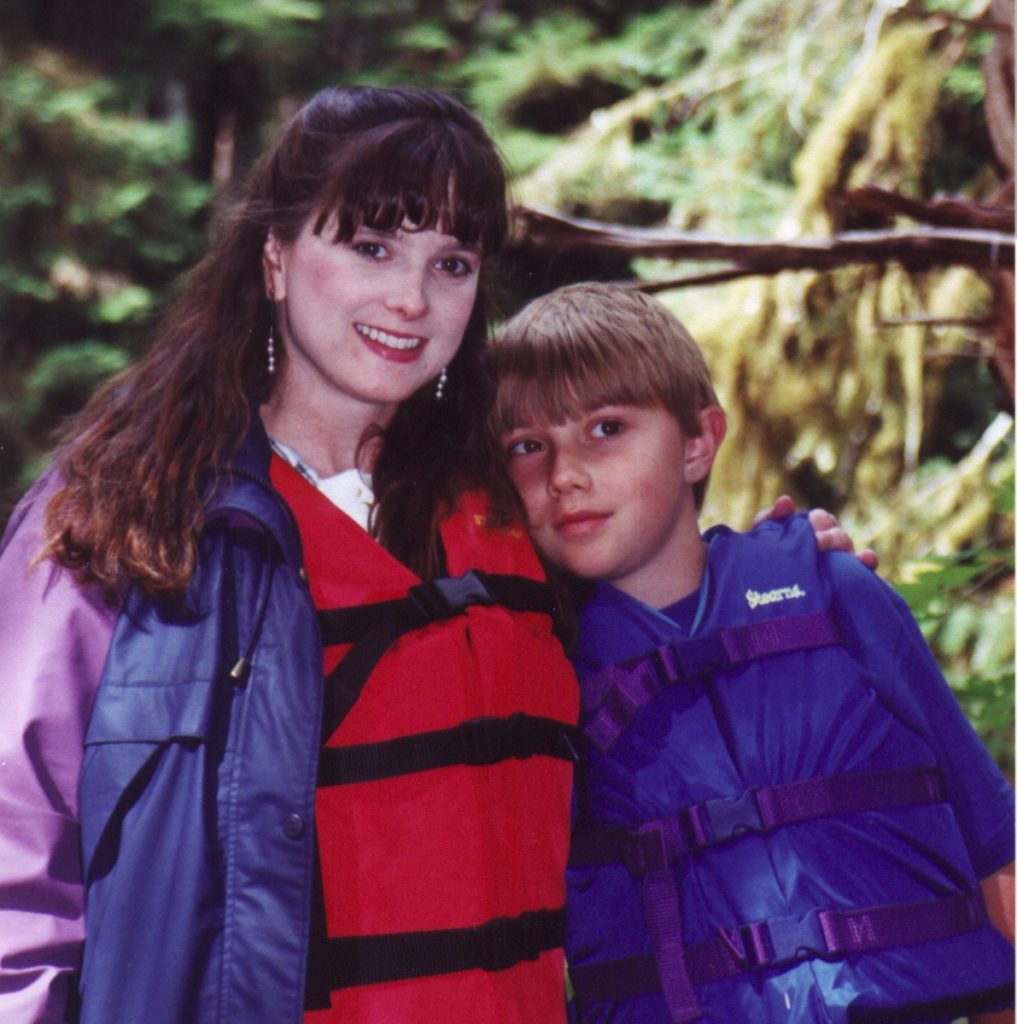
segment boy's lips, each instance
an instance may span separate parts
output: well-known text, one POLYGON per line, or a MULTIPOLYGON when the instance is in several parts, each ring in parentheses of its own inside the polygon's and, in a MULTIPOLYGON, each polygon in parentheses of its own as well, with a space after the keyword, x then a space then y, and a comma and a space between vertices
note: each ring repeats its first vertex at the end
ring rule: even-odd
POLYGON ((560 534, 567 537, 579 537, 593 532, 610 517, 610 513, 587 510, 582 510, 561 515, 554 522, 554 528, 560 534))

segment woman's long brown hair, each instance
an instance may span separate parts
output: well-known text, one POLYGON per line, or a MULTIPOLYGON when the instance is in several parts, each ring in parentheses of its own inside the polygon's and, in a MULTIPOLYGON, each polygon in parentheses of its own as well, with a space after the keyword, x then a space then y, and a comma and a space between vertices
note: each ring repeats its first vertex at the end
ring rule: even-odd
MULTIPOLYGON (((45 552, 112 594, 128 579, 152 595, 181 593, 194 573, 205 502, 214 481, 225 470, 272 383, 266 364, 266 342, 273 311, 264 293, 261 257, 269 229, 284 243, 292 242, 311 218, 316 231, 335 231, 335 242, 349 241, 362 223, 388 230, 406 222, 452 234, 468 244, 479 243, 486 259, 500 248, 506 229, 505 177, 497 152, 478 121, 455 99, 429 91, 362 88, 326 88, 297 113, 253 172, 244 198, 224 221, 208 254, 189 276, 145 357, 102 389, 70 426, 58 457, 63 482, 47 508, 48 543, 45 552)), ((372 476, 377 506, 375 529, 384 544, 418 574, 431 577, 439 569, 438 519, 464 486, 487 486, 500 509, 512 507, 511 493, 484 424, 492 393, 480 359, 488 327, 483 283, 460 349, 449 367, 444 401, 436 401, 432 385, 407 398, 388 427, 372 476)))

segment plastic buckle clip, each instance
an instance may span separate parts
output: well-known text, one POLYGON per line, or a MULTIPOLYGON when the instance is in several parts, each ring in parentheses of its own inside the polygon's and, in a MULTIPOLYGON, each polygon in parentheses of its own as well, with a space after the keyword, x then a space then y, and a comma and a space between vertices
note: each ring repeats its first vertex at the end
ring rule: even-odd
POLYGON ((830 952, 819 910, 813 910, 801 917, 786 917, 770 919, 766 923, 769 942, 772 949, 772 963, 776 964, 793 962, 798 960, 827 956, 830 952))
POLYGON ((494 605, 496 601, 494 597, 488 590, 477 571, 471 570, 461 576, 439 578, 416 585, 409 590, 409 597, 428 622, 450 618, 462 613, 467 607, 479 605, 494 605))
POLYGON ((665 869, 670 863, 670 852, 667 834, 662 824, 658 822, 650 822, 644 824, 635 832, 630 835, 625 847, 625 863, 633 878, 642 878, 647 874, 665 869))
POLYGON ((703 846, 719 843, 750 833, 759 833, 765 830, 756 798, 756 790, 750 789, 738 795, 711 799, 688 809, 690 817, 694 823, 694 833, 697 839, 703 839, 703 846))

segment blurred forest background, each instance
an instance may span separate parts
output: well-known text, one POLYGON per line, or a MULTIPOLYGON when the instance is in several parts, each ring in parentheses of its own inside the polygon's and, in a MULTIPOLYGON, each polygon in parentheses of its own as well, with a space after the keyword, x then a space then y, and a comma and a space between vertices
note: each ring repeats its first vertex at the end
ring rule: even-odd
POLYGON ((978 730, 1012 778, 1014 626, 1013 553, 1013 0, 584 0, 550 4, 527 0, 0 0, 0 481, 3 515, 44 464, 55 426, 142 349, 174 283, 202 252, 218 213, 271 132, 309 93, 330 82, 429 85, 455 92, 486 121, 511 167, 518 210, 515 241, 498 273, 500 314, 563 282, 591 278, 631 281, 656 292, 693 330, 707 351, 732 423, 704 516, 742 526, 780 492, 836 512, 860 544, 878 547, 884 575, 904 592, 978 730))

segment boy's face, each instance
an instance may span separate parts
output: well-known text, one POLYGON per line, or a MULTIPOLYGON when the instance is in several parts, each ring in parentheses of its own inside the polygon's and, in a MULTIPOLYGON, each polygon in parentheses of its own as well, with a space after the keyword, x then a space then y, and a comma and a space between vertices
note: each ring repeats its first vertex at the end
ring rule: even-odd
POLYGON ((533 541, 548 560, 583 578, 608 581, 626 593, 659 607, 669 602, 668 592, 675 578, 692 562, 699 568, 696 551, 700 547, 693 484, 708 474, 715 447, 702 459, 703 439, 686 437, 674 417, 661 407, 615 405, 593 409, 563 423, 532 422, 501 436, 512 478, 525 505, 533 541))

